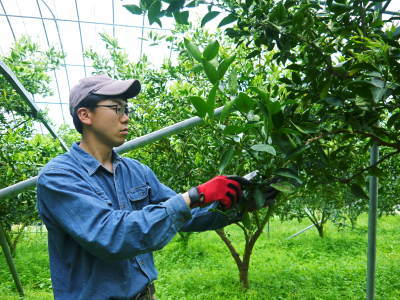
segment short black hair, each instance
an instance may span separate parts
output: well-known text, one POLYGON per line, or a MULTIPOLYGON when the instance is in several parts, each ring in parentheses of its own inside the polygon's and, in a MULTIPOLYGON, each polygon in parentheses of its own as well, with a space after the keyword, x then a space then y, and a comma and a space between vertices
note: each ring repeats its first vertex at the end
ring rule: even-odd
MULTIPOLYGON (((79 118, 77 114, 77 110, 82 107, 89 108, 87 109, 93 110, 100 101, 106 100, 121 99, 121 96, 108 96, 102 95, 90 94, 84 99, 79 103, 77 107, 75 107, 73 117, 73 122, 76 130, 81 134, 82 134, 83 129, 83 125, 79 118)), ((126 101, 128 100, 126 99, 122 99, 126 101)))

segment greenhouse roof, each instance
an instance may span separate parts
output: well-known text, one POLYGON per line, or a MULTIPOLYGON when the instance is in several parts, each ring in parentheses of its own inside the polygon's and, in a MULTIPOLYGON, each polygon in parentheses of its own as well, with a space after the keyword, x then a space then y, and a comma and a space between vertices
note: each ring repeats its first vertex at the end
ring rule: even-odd
MULTIPOLYGON (((63 123, 72 124, 72 120, 68 112, 68 97, 70 88, 81 78, 90 74, 93 70, 87 58, 83 57, 83 51, 91 48, 101 53, 104 48, 104 44, 101 40, 99 33, 106 33, 118 40, 120 44, 127 52, 130 59, 136 61, 145 53, 148 57, 150 62, 155 65, 159 65, 165 57, 169 56, 168 45, 160 44, 151 46, 151 42, 144 39, 150 31, 168 32, 173 25, 170 19, 163 20, 163 29, 156 25, 150 26, 147 19, 142 16, 130 14, 122 5, 131 3, 133 1, 109 0, 102 1, 94 0, 65 0, 61 1, 51 0, 0 0, 0 55, 7 55, 11 45, 23 35, 29 36, 44 49, 53 46, 65 53, 66 57, 61 68, 51 74, 53 78, 51 87, 55 95, 44 98, 36 95, 34 100, 40 109, 47 109, 53 122, 58 125, 63 123)), ((400 0, 392 0, 387 8, 388 11, 398 11, 400 7, 400 0)))
POLYGON ((51 86, 55 95, 45 98, 36 96, 35 101, 39 108, 48 110, 52 120, 58 125, 62 123, 73 124, 68 112, 68 97, 70 88, 81 78, 90 74, 94 70, 82 52, 91 48, 101 53, 105 44, 101 40, 99 33, 106 33, 119 41, 120 46, 126 50, 130 59, 134 61, 138 60, 142 54, 146 54, 152 64, 157 65, 169 54, 166 45, 161 44, 150 46, 150 42, 143 40, 151 30, 169 32, 168 23, 164 22, 164 28, 159 28, 157 25, 150 27, 146 18, 132 14, 123 7, 124 1, 103 1, 89 0, 82 1, 74 0, 59 1, 53 0, 0 0, 0 34, 1 38, 0 51, 1 56, 7 54, 14 41, 25 35, 29 36, 44 49, 53 46, 65 53, 66 57, 61 68, 51 74, 53 78, 51 86))

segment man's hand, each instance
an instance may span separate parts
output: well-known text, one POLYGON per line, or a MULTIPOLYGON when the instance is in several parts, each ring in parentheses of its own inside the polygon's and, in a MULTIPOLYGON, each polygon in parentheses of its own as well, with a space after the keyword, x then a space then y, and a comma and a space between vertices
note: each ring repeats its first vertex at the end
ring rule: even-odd
POLYGON ((189 195, 191 202, 191 207, 201 206, 205 206, 213 202, 218 201, 222 204, 225 209, 229 209, 232 205, 232 204, 237 202, 240 198, 242 194, 242 189, 237 176, 217 176, 206 182, 200 185, 189 190, 189 195))

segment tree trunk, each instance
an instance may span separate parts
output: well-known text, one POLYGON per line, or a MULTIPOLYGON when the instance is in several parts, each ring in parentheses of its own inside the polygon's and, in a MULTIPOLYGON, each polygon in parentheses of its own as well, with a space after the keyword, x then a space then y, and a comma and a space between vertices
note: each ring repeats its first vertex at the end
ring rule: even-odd
MULTIPOLYGON (((241 258, 238 252, 235 248, 232 243, 226 235, 224 229, 219 229, 215 231, 228 248, 237 266, 239 273, 239 278, 243 288, 248 289, 249 287, 249 278, 248 278, 250 262, 252 251, 256 242, 260 236, 273 211, 271 206, 268 211, 265 217, 258 225, 258 229, 252 234, 248 235, 245 232, 245 247, 243 257, 241 258)), ((245 227, 239 226, 245 231, 245 227)))
MULTIPOLYGON (((239 279, 241 283, 244 288, 248 288, 249 286, 248 275, 249 265, 248 261, 246 262, 247 261, 241 259, 239 254, 236 250, 231 242, 226 235, 224 229, 220 229, 216 230, 216 232, 228 248, 237 266, 239 273, 239 279)), ((246 242, 245 250, 245 254, 248 250, 247 251, 248 246, 248 243, 246 242)))
POLYGON ((238 266, 239 270, 239 274, 241 285, 242 283, 243 288, 248 289, 249 287, 248 273, 249 269, 249 264, 242 263, 241 266, 238 266))
POLYGON ((316 225, 316 227, 318 231, 320 238, 323 238, 324 236, 324 224, 322 223, 319 224, 321 225, 316 225))
POLYGON ((23 224, 18 228, 18 230, 17 232, 13 232, 9 226, 10 229, 8 230, 4 230, 5 235, 7 243, 9 247, 10 252, 12 257, 15 258, 16 254, 16 252, 17 244, 23 233, 26 226, 27 225, 23 224))
POLYGON ((349 217, 351 225, 351 229, 354 230, 356 226, 357 219, 355 218, 349 217))

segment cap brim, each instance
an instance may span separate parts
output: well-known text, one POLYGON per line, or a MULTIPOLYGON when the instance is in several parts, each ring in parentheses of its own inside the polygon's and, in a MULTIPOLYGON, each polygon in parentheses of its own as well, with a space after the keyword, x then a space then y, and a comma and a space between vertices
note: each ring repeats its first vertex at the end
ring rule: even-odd
POLYGON ((112 81, 93 93, 94 94, 108 96, 120 96, 124 98, 130 98, 134 97, 139 94, 139 93, 141 89, 140 81, 133 79, 129 80, 116 80, 112 81))

